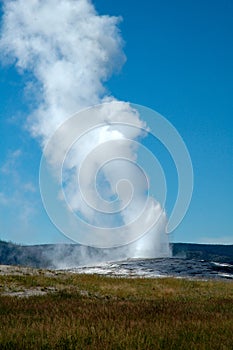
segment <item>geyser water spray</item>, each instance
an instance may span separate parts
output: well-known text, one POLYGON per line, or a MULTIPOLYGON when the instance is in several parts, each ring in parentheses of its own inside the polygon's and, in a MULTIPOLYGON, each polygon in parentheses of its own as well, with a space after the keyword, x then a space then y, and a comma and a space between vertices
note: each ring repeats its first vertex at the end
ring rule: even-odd
POLYGON ((148 108, 117 100, 106 90, 105 83, 115 71, 119 70, 124 63, 123 43, 118 26, 120 19, 116 17, 99 15, 89 0, 50 0, 46 1, 38 0, 27 2, 23 0, 10 0, 4 3, 4 17, 0 46, 3 53, 13 61, 19 70, 30 72, 33 76, 30 86, 35 94, 33 111, 26 121, 32 136, 40 140, 43 153, 40 170, 40 185, 43 202, 49 216, 58 229, 75 242, 88 246, 109 249, 109 259, 127 257, 156 257, 169 255, 168 235, 182 220, 190 201, 192 190, 192 166, 188 152, 183 141, 173 126, 163 117, 148 108), (167 149, 177 166, 179 189, 177 200, 169 221, 165 215, 166 185, 165 176, 155 156, 139 142, 151 132, 167 149), (159 202, 150 192, 151 181, 155 180, 162 194, 159 202), (147 159, 146 163, 153 167, 154 176, 149 177, 139 158, 147 159))

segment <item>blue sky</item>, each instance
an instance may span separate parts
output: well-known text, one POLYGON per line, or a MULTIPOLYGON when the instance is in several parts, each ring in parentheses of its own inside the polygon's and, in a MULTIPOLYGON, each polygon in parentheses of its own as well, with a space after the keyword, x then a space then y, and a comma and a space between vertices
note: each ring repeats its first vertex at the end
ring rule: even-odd
MULTIPOLYGON (((232 180, 233 168, 233 44, 233 4, 231 0, 215 1, 171 1, 153 1, 133 2, 120 0, 108 2, 101 0, 95 0, 95 5, 99 13, 124 17, 120 27, 125 44, 126 63, 120 73, 112 77, 106 85, 113 95, 119 99, 150 107, 166 117, 177 129, 183 138, 189 150, 193 164, 195 184, 191 205, 182 223, 171 236, 171 240, 176 242, 219 243, 233 243, 233 217, 232 213, 233 203, 233 184, 232 180)), ((41 154, 37 141, 30 137, 25 121, 34 104, 28 90, 25 91, 25 83, 31 79, 30 74, 19 74, 11 65, 2 65, 0 73, 0 145, 1 149, 0 168, 0 239, 23 243, 43 243, 68 241, 50 222, 42 206, 38 186, 38 171, 41 154)), ((176 179, 170 176, 171 193, 175 192, 176 179)), ((171 202, 166 203, 168 212, 174 199, 172 194, 171 202)))

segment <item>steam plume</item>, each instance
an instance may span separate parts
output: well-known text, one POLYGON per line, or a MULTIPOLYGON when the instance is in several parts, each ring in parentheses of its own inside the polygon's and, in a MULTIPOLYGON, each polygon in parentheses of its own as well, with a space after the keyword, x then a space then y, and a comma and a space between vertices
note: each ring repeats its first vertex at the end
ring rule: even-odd
MULTIPOLYGON (((127 208, 117 215, 108 215, 107 223, 105 222, 106 216, 95 212, 84 201, 81 191, 87 196, 89 201, 98 209, 104 201, 96 195, 95 176, 105 160, 107 153, 109 159, 118 155, 122 158, 122 152, 127 160, 134 162, 137 158, 137 148, 134 143, 126 140, 136 140, 144 135, 141 129, 144 125, 137 111, 133 110, 128 103, 122 102, 116 103, 116 99, 108 94, 104 84, 114 72, 118 71, 125 62, 125 56, 122 49, 123 43, 118 26, 121 19, 116 17, 98 15, 90 1, 86 0, 29 0, 9 0, 4 3, 4 13, 0 48, 4 54, 14 61, 19 70, 32 72, 34 76, 30 86, 35 96, 36 107, 28 120, 29 126, 33 137, 39 138, 43 149, 55 131, 60 126, 73 114, 87 107, 106 102, 101 108, 101 112, 96 117, 101 126, 84 135, 77 144, 74 144, 64 163, 65 190, 67 199, 72 209, 80 214, 93 225, 101 225, 109 227, 128 223, 141 212, 146 198, 146 186, 139 172, 134 172, 130 164, 119 160, 102 167, 100 174, 105 181, 105 186, 99 178, 101 196, 108 200, 117 194, 119 201, 114 205, 114 210, 124 207, 130 196, 125 187, 117 193, 116 189, 118 182, 121 177, 129 179, 134 186, 134 199, 127 208), (89 154, 102 145, 101 152, 95 153, 95 162, 87 161, 86 170, 83 175, 81 188, 76 186, 75 177, 89 154), (123 121, 138 127, 136 128, 123 127, 111 123, 123 121), (117 140, 114 146, 110 143, 117 140)), ((160 206, 153 198, 149 198, 146 215, 140 223, 142 232, 152 217, 158 217, 158 223, 150 232, 140 239, 122 248, 117 248, 117 257, 151 257, 168 254, 168 245, 167 238, 164 234, 166 222, 166 217, 160 206)), ((46 157, 55 169, 64 159, 63 144, 57 143, 54 147, 52 152, 47 152, 46 157)), ((86 123, 83 119, 81 127, 86 123)), ((107 202, 105 210, 110 206, 107 202)))

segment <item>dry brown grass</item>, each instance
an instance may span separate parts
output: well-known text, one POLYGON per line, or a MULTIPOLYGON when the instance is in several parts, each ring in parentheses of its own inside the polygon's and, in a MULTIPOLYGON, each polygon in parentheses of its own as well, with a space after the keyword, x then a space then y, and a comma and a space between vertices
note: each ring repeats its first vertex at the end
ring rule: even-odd
POLYGON ((220 282, 212 281, 206 282, 171 279, 121 279, 87 275, 63 274, 56 275, 51 273, 49 278, 44 271, 37 275, 0 276, 0 282, 2 293, 6 287, 11 291, 11 287, 32 290, 39 287, 49 293, 45 295, 22 298, 14 297, 7 295, 0 297, 0 312, 1 316, 0 335, 0 349, 102 349, 210 349, 232 349, 233 339, 233 282, 220 282), (48 289, 54 287, 52 291, 48 289))

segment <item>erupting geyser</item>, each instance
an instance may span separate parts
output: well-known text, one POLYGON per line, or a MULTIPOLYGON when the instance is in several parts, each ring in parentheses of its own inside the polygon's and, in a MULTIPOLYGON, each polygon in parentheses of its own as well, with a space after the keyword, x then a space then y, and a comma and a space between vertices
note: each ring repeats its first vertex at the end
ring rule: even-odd
MULTIPOLYGON (((25 2, 25 0, 10 0, 4 3, 4 19, 0 47, 3 52, 15 60, 16 66, 22 71, 30 71, 34 77, 29 86, 35 95, 35 107, 28 120, 32 135, 40 140, 46 162, 51 166, 59 187, 61 171, 63 189, 53 198, 69 208, 64 218, 54 207, 49 214, 58 216, 59 225, 67 225, 62 220, 70 219, 69 214, 81 218, 82 223, 68 236, 79 242, 99 247, 109 248, 109 260, 125 257, 156 257, 169 255, 168 235, 166 235, 166 216, 162 207, 148 193, 146 177, 137 165, 138 139, 146 135, 146 126, 138 112, 127 103, 119 102, 108 93, 104 85, 114 71, 119 70, 125 60, 122 48, 122 39, 118 28, 119 18, 98 15, 89 0, 37 0, 25 2), (70 117, 79 111, 97 104, 101 106, 89 110, 89 115, 80 113, 78 122, 70 117)), ((50 202, 51 206, 51 198, 46 198, 50 202)))

